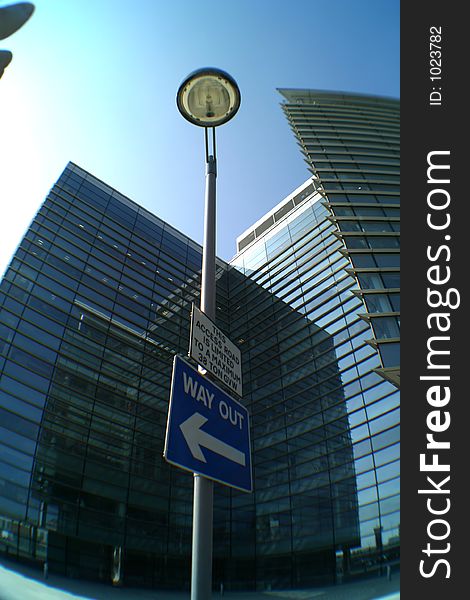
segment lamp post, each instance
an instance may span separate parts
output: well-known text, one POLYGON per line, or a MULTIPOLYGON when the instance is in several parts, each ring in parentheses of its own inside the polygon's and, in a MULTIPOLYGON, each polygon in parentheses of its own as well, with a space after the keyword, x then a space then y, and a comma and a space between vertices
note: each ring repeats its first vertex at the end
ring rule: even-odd
MULTIPOLYGON (((237 82, 227 73, 217 68, 203 68, 191 73, 180 85, 177 95, 177 106, 182 115, 191 123, 204 128, 206 169, 204 227, 200 310, 215 322, 216 302, 216 175, 216 145, 215 128, 229 121, 236 113, 240 105, 241 97, 237 82), (213 129, 210 137, 208 129, 213 129)), ((191 600, 207 600, 211 597, 212 585, 213 510, 213 481, 198 474, 194 475, 191 600)))

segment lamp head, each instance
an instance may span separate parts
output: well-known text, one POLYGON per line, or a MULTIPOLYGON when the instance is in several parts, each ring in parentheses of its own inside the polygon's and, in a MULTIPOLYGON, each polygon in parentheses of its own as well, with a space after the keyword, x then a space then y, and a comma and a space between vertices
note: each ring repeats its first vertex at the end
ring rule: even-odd
POLYGON ((195 71, 187 76, 180 86, 177 95, 177 105, 180 112, 187 120, 196 125, 203 127, 215 127, 223 124, 230 120, 237 112, 241 101, 241 97, 237 82, 227 73, 217 68, 207 67, 195 71))

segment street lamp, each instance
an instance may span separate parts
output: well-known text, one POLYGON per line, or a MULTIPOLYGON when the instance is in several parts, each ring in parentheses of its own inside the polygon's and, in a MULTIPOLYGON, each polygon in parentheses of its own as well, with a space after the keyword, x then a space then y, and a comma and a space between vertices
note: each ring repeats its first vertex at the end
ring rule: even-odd
MULTIPOLYGON (((215 128, 229 121, 237 113, 241 100, 240 92, 236 82, 229 74, 219 69, 209 67, 193 71, 180 85, 177 95, 177 106, 182 115, 191 123, 204 128, 205 140, 206 174, 204 228, 201 286, 201 295, 200 310, 215 322, 216 274, 216 155, 215 128), (212 148, 210 149, 208 130, 212 128, 212 148)), ((191 600, 207 600, 211 597, 212 581, 213 513, 213 481, 194 473, 193 522, 191 594, 191 600)))
POLYGON ((229 74, 219 69, 209 67, 197 70, 188 75, 180 86, 177 95, 177 106, 183 116, 193 124, 204 127, 215 127, 223 124, 230 120, 236 113, 240 105, 240 92, 236 82, 229 74))

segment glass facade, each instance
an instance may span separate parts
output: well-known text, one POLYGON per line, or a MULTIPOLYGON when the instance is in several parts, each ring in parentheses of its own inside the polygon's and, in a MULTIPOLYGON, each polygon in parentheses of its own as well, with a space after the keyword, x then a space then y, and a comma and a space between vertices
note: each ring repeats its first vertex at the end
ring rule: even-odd
MULTIPOLYGON (((176 230, 70 162, 30 226, 0 286, 0 552, 25 561, 47 562, 51 573, 157 588, 188 589, 190 579, 192 475, 171 466, 162 459, 172 364, 174 354, 188 354, 191 303, 199 304, 201 248, 176 230)), ((214 498, 214 586, 227 589, 271 589, 333 583, 375 572, 386 563, 397 561, 399 547, 399 396, 396 387, 381 375, 380 339, 371 314, 390 316, 392 329, 399 295, 392 284, 379 289, 358 284, 359 274, 384 278, 397 273, 378 263, 362 271, 352 260, 329 197, 315 175, 238 240, 239 252, 231 264, 217 261, 217 324, 242 350, 244 403, 251 412, 254 490, 252 495, 216 484, 214 498), (364 299, 370 289, 376 290, 366 308, 364 299)), ((384 261, 389 249, 355 254, 384 261)), ((342 199, 335 210, 352 206, 342 199)), ((381 208, 380 202, 368 203, 368 208, 381 208)))
POLYGON ((263 555, 264 573, 280 587, 310 585, 340 577, 353 577, 399 558, 399 393, 395 386, 380 375, 380 356, 369 342, 371 335, 370 323, 362 317, 364 306, 361 295, 356 293, 357 281, 323 195, 312 179, 274 209, 279 216, 267 230, 256 236, 231 262, 246 278, 230 291, 229 298, 237 301, 240 317, 232 320, 233 335, 239 336, 244 323, 248 323, 244 357, 248 370, 247 400, 250 404, 253 431, 256 526, 256 547, 263 555), (264 300, 270 307, 257 300, 258 293, 253 282, 270 293, 264 300))
POLYGON ((399 387, 400 377, 399 347, 400 341, 399 273, 400 269, 399 241, 400 231, 399 205, 400 201, 400 134, 399 101, 387 98, 306 90, 279 89, 285 100, 282 106, 312 173, 316 185, 321 191, 329 211, 329 217, 336 226, 336 234, 343 243, 343 251, 348 257, 358 283, 356 293, 362 297, 366 309, 362 316, 370 323, 373 335, 370 341, 379 351, 381 362, 378 372, 399 387))
POLYGON ((126 564, 126 583, 177 585, 188 568, 191 534, 191 477, 166 465, 162 456, 172 358, 176 352, 187 352, 189 340, 189 313, 192 301, 198 302, 201 249, 176 231, 75 166, 70 164, 47 198, 21 244, 1 285, 1 455, 1 529, 11 532, 2 549, 11 555, 48 561, 50 571, 119 582, 126 564))

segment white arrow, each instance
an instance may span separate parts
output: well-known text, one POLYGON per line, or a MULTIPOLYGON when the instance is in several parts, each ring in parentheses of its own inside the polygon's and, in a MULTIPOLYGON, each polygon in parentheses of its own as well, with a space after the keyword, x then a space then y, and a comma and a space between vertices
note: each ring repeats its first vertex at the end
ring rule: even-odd
POLYGON ((246 457, 244 453, 223 442, 200 429, 206 423, 208 419, 199 413, 196 412, 179 426, 187 444, 194 458, 206 463, 206 459, 201 449, 202 446, 240 465, 245 466, 246 462, 246 457))

